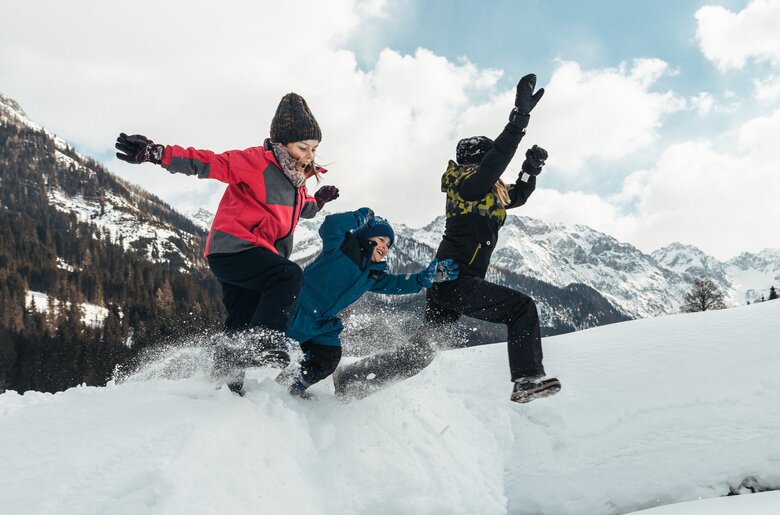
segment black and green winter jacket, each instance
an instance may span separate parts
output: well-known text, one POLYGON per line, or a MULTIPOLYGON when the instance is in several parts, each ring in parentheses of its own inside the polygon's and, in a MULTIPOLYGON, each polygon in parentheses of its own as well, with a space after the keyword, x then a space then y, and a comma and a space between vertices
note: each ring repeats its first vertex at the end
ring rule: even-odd
POLYGON ((441 182, 442 191, 447 194, 445 232, 436 257, 440 259, 450 258, 458 263, 461 275, 485 276, 498 236, 498 232, 506 218, 506 210, 523 205, 536 187, 536 177, 530 176, 527 182, 518 179, 516 183, 508 186, 511 203, 504 207, 492 189, 512 159, 525 132, 510 123, 495 140, 492 148, 478 165, 459 165, 450 160, 441 182))

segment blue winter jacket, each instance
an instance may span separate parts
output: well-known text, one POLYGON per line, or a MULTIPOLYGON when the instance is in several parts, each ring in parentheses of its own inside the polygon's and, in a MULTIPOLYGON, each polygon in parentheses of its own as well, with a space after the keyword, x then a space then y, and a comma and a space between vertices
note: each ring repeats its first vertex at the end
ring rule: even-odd
POLYGON ((342 345, 339 336, 344 326, 338 316, 341 311, 356 301, 367 291, 386 294, 409 294, 419 292, 422 288, 414 274, 394 275, 387 273, 387 265, 384 261, 375 263, 370 260, 374 248, 351 232, 358 228, 358 217, 352 212, 327 215, 319 230, 323 243, 323 251, 304 270, 304 284, 299 296, 296 315, 287 335, 299 342, 311 341, 316 344, 338 346, 342 345))

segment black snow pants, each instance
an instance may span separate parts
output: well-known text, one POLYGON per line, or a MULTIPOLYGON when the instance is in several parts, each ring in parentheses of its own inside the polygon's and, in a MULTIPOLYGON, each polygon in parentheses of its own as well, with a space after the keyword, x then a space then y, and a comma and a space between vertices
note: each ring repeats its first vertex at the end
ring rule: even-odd
POLYGON ((286 333, 290 326, 296 309, 297 299, 303 284, 303 272, 297 264, 271 251, 261 248, 254 248, 234 254, 217 254, 208 256, 209 267, 222 285, 223 301, 228 313, 225 325, 226 332, 234 332, 259 327, 286 333))
POLYGON ((477 276, 464 275, 455 280, 435 284, 427 293, 424 324, 411 338, 410 343, 390 351, 370 356, 343 368, 339 375, 344 393, 358 396, 374 390, 389 382, 413 376, 430 364, 435 354, 434 341, 448 338, 447 333, 458 319, 463 315, 490 322, 506 324, 508 328, 508 355, 511 380, 544 374, 543 359, 538 312, 534 301, 528 296, 515 290, 489 282, 477 276))
POLYGON ((301 344, 301 348, 304 355, 300 365, 300 376, 304 384, 308 387, 324 379, 333 373, 341 359, 342 351, 341 346, 321 345, 308 341, 301 344))

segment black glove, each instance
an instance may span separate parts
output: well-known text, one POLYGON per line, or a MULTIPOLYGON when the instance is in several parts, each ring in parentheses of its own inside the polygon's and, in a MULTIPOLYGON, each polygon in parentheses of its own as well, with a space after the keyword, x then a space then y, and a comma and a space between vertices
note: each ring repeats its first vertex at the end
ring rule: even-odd
POLYGON ((541 172, 547 158, 548 154, 546 150, 534 144, 533 147, 527 150, 526 154, 526 158, 522 164, 522 170, 523 172, 536 177, 541 172))
POLYGON ((316 200, 319 209, 322 209, 325 203, 332 201, 339 197, 339 191, 337 187, 331 185, 327 185, 320 188, 315 192, 314 197, 316 200))
POLYGON ((364 207, 353 212, 354 215, 358 224, 358 229, 364 226, 371 227, 374 225, 375 219, 375 214, 370 208, 364 207))
POLYGON ((156 144, 151 140, 142 135, 133 135, 129 136, 122 132, 116 140, 115 148, 121 152, 116 153, 116 157, 129 163, 138 164, 145 162, 149 162, 160 165, 164 148, 163 145, 156 144))
POLYGON ((530 113, 542 97, 544 93, 543 87, 534 94, 534 89, 536 85, 536 74, 528 74, 519 81, 516 90, 515 107, 510 114, 509 121, 522 129, 527 127, 530 113))

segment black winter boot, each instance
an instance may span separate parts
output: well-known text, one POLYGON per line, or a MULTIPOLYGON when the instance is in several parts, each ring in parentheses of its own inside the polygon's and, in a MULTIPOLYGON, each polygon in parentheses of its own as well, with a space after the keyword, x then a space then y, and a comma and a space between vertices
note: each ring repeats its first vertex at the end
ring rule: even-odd
POLYGON ((526 377, 515 380, 511 400, 520 403, 527 403, 533 400, 554 395, 560 391, 561 387, 560 381, 556 378, 547 378, 543 376, 537 376, 533 377, 526 377))

